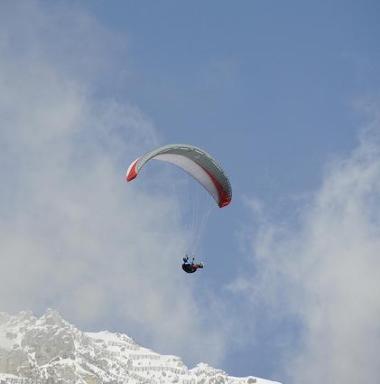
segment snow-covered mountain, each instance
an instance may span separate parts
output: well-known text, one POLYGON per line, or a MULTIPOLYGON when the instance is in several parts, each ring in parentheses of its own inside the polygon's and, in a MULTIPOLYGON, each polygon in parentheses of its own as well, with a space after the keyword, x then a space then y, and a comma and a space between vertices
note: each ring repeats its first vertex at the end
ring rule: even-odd
POLYGON ((95 384, 108 383, 112 384, 127 383, 133 384, 146 383, 213 384, 221 383, 226 384, 273 384, 275 382, 253 377, 239 378, 229 376, 224 372, 202 363, 191 369, 187 368, 178 356, 161 355, 138 345, 128 335, 105 331, 96 333, 82 332, 67 322, 55 310, 48 310, 42 317, 36 318, 31 312, 22 312, 14 316, 4 313, 0 313, 0 384, 95 384))

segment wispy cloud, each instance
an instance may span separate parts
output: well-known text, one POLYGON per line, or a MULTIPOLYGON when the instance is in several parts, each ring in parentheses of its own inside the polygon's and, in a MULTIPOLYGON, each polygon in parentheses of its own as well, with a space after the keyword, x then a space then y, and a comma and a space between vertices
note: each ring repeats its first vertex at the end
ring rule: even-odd
POLYGON ((204 325, 192 292, 192 285, 178 269, 179 250, 184 250, 185 234, 178 220, 178 204, 158 187, 153 193, 137 182, 127 186, 123 179, 126 166, 136 155, 158 143, 159 133, 143 112, 135 106, 111 98, 107 81, 117 84, 127 64, 118 60, 121 56, 126 57, 125 48, 117 36, 111 36, 88 15, 80 9, 29 1, 16 3, 4 2, 0 5, 0 161, 1 166, 0 207, 0 309, 12 312, 28 308, 40 312, 51 306, 58 309, 70 320, 83 327, 97 328, 101 325, 127 332, 161 351, 181 354, 192 362, 205 358, 214 364, 223 355, 224 345, 222 333, 204 325))
POLYGON ((379 113, 372 109, 372 122, 362 135, 358 147, 349 157, 335 161, 328 166, 321 187, 307 204, 303 201, 297 225, 280 225, 263 218, 263 208, 255 203, 251 206, 255 214, 262 218, 255 227, 255 235, 252 244, 255 271, 254 280, 242 276, 228 287, 233 293, 245 296, 250 308, 264 315, 272 327, 274 318, 278 327, 290 320, 295 325, 291 331, 284 327, 283 331, 294 333, 287 339, 293 342, 281 346, 282 359, 279 363, 282 378, 286 374, 290 381, 296 383, 309 383, 378 382, 380 378, 379 342, 380 326, 380 145, 379 139, 380 125, 379 113))

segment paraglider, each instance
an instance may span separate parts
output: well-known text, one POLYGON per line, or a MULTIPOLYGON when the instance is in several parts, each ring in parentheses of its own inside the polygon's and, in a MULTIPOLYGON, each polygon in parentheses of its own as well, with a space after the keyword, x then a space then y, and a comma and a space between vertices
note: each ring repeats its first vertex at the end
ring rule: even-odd
POLYGON ((189 262, 189 258, 187 254, 183 259, 182 269, 187 273, 193 273, 197 271, 199 269, 203 269, 204 266, 203 263, 195 263, 194 260, 194 256, 192 259, 191 263, 189 262))
MULTIPOLYGON (((213 198, 219 207, 222 208, 230 204, 232 197, 232 191, 230 182, 223 170, 213 157, 203 150, 194 146, 185 144, 170 144, 155 149, 147 153, 133 161, 128 168, 125 179, 129 182, 133 180, 138 176, 142 169, 149 161, 153 159, 167 162, 175 165, 183 170, 195 179, 213 198)), ((194 263, 194 258, 192 264, 188 260, 187 254, 183 260, 182 269, 188 273, 193 273, 198 269, 204 268, 202 263, 194 263)))

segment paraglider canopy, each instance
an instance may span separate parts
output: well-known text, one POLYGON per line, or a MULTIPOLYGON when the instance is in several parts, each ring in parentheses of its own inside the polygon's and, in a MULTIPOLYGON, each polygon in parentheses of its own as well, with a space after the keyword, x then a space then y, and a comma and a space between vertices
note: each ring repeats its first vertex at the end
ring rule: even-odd
POLYGON ((231 202, 232 194, 231 186, 228 178, 221 167, 217 163, 208 153, 201 149, 190 145, 182 144, 170 144, 153 150, 138 158, 129 165, 126 176, 127 181, 131 181, 135 179, 145 164, 152 159, 164 161, 174 164, 182 169, 189 174, 201 184, 209 193, 213 197, 220 208, 227 206, 231 202))

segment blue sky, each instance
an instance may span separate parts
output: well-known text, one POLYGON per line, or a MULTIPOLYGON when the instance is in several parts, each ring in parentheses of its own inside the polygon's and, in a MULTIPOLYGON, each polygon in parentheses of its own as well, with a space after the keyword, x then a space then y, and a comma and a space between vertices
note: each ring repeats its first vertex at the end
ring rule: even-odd
MULTIPOLYGON (((31 253, 40 264, 22 286, 14 283, 16 303, 2 297, 1 304, 5 311, 23 310, 27 304, 37 313, 53 305, 78 326, 94 329, 105 328, 124 332, 160 352, 180 354, 189 365, 203 359, 237 376, 254 375, 290 382, 316 382, 326 375, 335 383, 346 378, 338 367, 353 360, 342 352, 349 337, 335 338, 334 326, 328 326, 330 296, 350 309, 351 300, 344 295, 349 279, 339 279, 348 226, 334 228, 333 222, 352 223, 351 237, 368 250, 368 257, 350 259, 354 269, 377 265, 378 244, 372 235, 378 231, 377 214, 377 153, 380 77, 380 4, 376 1, 334 1, 324 4, 299 1, 191 1, 99 1, 71 2, 4 2, 0 40, 3 93, 0 104, 5 127, 1 140, 9 146, 3 152, 7 185, 0 193, 19 214, 11 216, 4 205, 3 232, 11 234, 2 243, 3 253, 16 253, 21 266, 31 253), (176 270, 186 242, 186 226, 178 219, 184 212, 164 185, 162 175, 172 181, 181 175, 156 166, 146 173, 153 179, 127 188, 121 177, 132 159, 158 144, 185 142, 204 148, 218 159, 232 179, 233 204, 226 209, 214 211, 202 239, 200 257, 206 260, 207 268, 190 281, 176 270), (328 334, 343 348, 334 354, 342 357, 335 365, 324 360, 317 341, 319 333, 328 334), (51 274, 56 276, 53 290, 42 294, 39 282, 51 274), (158 273, 149 267, 154 259, 169 269, 158 273), (59 260, 65 268, 57 277, 52 265, 59 260), (49 224, 40 215, 41 209, 51 212, 49 224), (159 207, 151 189, 162 198, 159 207), (83 310, 80 298, 91 303, 83 310), (50 187, 40 192, 41 180, 50 187), (330 232, 336 230, 336 242, 330 239, 330 232), (138 309, 132 314, 127 302, 138 309), (175 327, 172 341, 167 338, 175 327), (338 274, 329 280, 331 270, 338 274), (364 192, 357 186, 368 185, 364 192), (48 166, 45 158, 54 158, 48 166), (315 256, 321 248, 324 256, 315 256), (48 234, 55 227, 53 239, 48 234), (60 196, 53 199, 51 190, 60 196)), ((358 321, 352 332, 363 340, 379 333, 378 327, 358 321)), ((374 291, 367 289, 372 276, 356 276, 358 290, 369 300, 374 291)), ((374 319, 380 316, 377 306, 352 307, 352 314, 362 313, 374 319)), ((365 369, 371 380, 378 379, 375 361, 365 369)), ((362 348, 365 357, 375 344, 362 348)))
POLYGON ((302 194, 317 187, 321 180, 321 173, 326 160, 351 150, 357 144, 357 134, 361 119, 354 106, 359 98, 375 96, 379 86, 378 18, 379 8, 376 2, 333 2, 325 5, 317 4, 243 1, 233 6, 227 2, 183 2, 167 1, 151 3, 142 1, 137 4, 132 2, 114 2, 111 8, 104 2, 89 2, 88 7, 105 26, 117 32, 125 39, 129 55, 127 83, 120 91, 119 96, 135 103, 151 118, 159 129, 163 142, 191 142, 204 147, 220 159, 233 179, 238 203, 241 196, 254 194, 276 206, 290 194, 302 194))
MULTIPOLYGON (((246 215, 245 198, 258 197, 278 220, 286 223, 292 217, 303 196, 312 193, 320 185, 326 163, 337 156, 344 156, 356 146, 363 117, 354 106, 363 99, 376 97, 379 89, 379 27, 380 5, 376 2, 337 1, 321 4, 306 2, 242 1, 234 4, 227 2, 184 2, 164 1, 152 2, 115 2, 111 8, 105 2, 89 3, 89 7, 106 26, 126 36, 131 62, 129 86, 120 93, 139 105, 150 117, 159 129, 163 142, 189 142, 206 148, 220 159, 231 176, 234 189, 234 204, 219 222, 214 211, 214 228, 209 229, 210 241, 203 245, 210 264, 213 257, 221 257, 221 268, 236 272, 231 263, 244 264, 244 257, 237 243, 236 228, 245 225, 246 215)), ((276 347, 284 332, 292 333, 297 325, 286 323, 257 336, 260 341, 230 355, 225 367, 237 374, 248 374, 253 360, 257 371, 267 377, 276 366, 276 347)), ((207 277, 228 279, 229 272, 216 273, 211 271, 207 277)))

